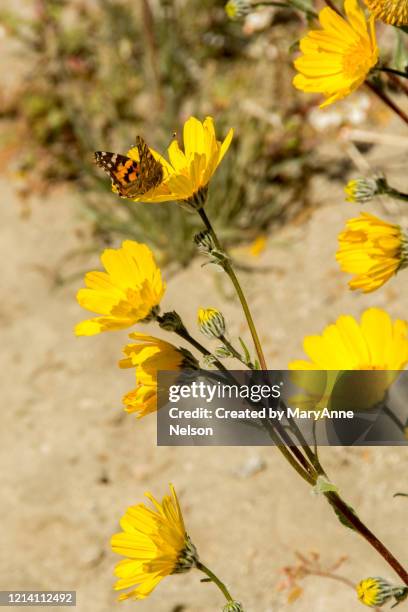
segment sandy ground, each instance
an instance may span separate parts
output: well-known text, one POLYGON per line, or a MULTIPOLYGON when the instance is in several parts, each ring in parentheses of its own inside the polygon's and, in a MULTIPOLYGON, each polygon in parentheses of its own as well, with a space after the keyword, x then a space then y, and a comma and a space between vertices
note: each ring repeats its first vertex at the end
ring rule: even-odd
MULTIPOLYGON (((198 572, 169 578, 144 602, 115 603, 112 570, 117 559, 108 546, 110 535, 118 530, 118 520, 128 505, 140 502, 146 489, 160 497, 172 481, 179 493, 188 529, 203 561, 222 577, 248 612, 341 612, 362 610, 353 591, 340 583, 322 578, 306 578, 302 597, 290 606, 276 587, 281 579, 280 568, 294 562, 294 551, 318 551, 327 564, 346 554, 349 558, 341 572, 355 582, 371 574, 395 579, 390 569, 363 540, 339 524, 325 500, 315 496, 272 448, 156 448, 154 416, 138 421, 122 412, 120 396, 134 385, 133 374, 116 368, 127 333, 111 333, 92 338, 75 338, 71 329, 84 315, 74 298, 81 281, 56 288, 53 281, 62 261, 84 243, 75 194, 60 190, 44 201, 33 200, 31 218, 23 218, 13 183, 4 176, 0 181, 2 204, 0 247, 2 259, 0 317, 2 348, 0 359, 2 385, 0 542, 0 589, 76 589, 79 612, 141 611, 162 612, 208 612, 222 609, 222 597, 212 585, 200 585, 198 572), (244 475, 254 461, 263 467, 257 473, 244 475)), ((319 205, 312 217, 271 235, 266 251, 254 263, 255 273, 240 275, 248 291, 270 368, 284 368, 290 359, 300 357, 303 334, 316 333, 342 313, 360 314, 367 305, 385 306, 393 317, 407 317, 408 289, 396 278, 378 293, 364 297, 349 292, 334 260, 337 232, 357 208, 345 204, 340 186, 316 182, 315 193, 319 205), (273 270, 261 273, 263 266, 273 266, 273 270)), ((399 559, 406 560, 406 499, 391 497, 397 490, 406 490, 407 450, 398 448, 345 449, 322 448, 322 462, 346 499, 399 559)), ((198 306, 219 306, 230 321, 230 335, 245 334, 241 313, 227 281, 212 267, 201 268, 199 261, 170 281, 163 308, 178 309, 192 330, 198 306)), ((387 161, 390 176, 403 188, 401 167, 393 162, 403 149, 375 147, 369 159, 374 167, 387 161)), ((98 262, 94 255, 75 260, 75 269, 92 269, 98 262)), ((383 128, 394 133, 401 128, 396 124, 383 128)), ((391 207, 394 218, 401 210, 391 207)), ((379 204, 369 210, 380 212, 379 204)))

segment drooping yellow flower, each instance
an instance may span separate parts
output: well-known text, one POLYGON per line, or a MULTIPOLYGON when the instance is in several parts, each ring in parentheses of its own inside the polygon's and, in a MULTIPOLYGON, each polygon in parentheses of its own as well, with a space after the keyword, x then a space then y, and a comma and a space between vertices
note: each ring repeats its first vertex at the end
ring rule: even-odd
POLYGON ((365 0, 365 3, 376 18, 388 24, 396 25, 397 26, 408 25, 408 0, 365 0))
POLYGON ((379 54, 376 42, 373 15, 366 21, 364 13, 360 7, 357 0, 345 0, 344 7, 347 20, 328 7, 323 8, 318 15, 322 30, 311 30, 300 42, 300 48, 303 54, 295 60, 294 65, 299 73, 294 78, 293 83, 296 88, 306 92, 322 93, 326 99, 321 105, 321 108, 345 97, 354 91, 363 83, 371 69, 377 64, 379 54))
POLYGON ((84 321, 76 325, 75 330, 76 335, 92 335, 105 331, 123 329, 147 318, 152 314, 160 302, 165 290, 165 285, 162 280, 160 271, 155 262, 152 252, 146 245, 128 240, 123 242, 122 247, 118 249, 106 249, 101 256, 101 261, 107 272, 93 271, 86 274, 85 281, 87 288, 80 289, 77 294, 77 300, 81 306, 102 316, 84 321))
POLYGON ((161 503, 155 499, 151 493, 146 493, 146 497, 153 503, 154 509, 150 508, 143 503, 129 507, 120 522, 122 532, 114 535, 111 540, 111 545, 114 552, 126 557, 115 566, 115 575, 119 578, 114 587, 115 591, 137 586, 130 591, 119 596, 119 600, 131 599, 136 600, 146 598, 163 578, 172 574, 185 572, 193 568, 198 560, 197 551, 186 532, 182 514, 177 496, 174 487, 170 485, 171 495, 165 495, 161 503))
POLYGON ((179 371, 183 369, 194 369, 198 367, 198 363, 188 350, 178 348, 163 340, 141 333, 133 333, 128 336, 137 342, 125 346, 123 351, 127 357, 118 362, 121 368, 136 368, 136 388, 124 396, 123 401, 126 411, 130 413, 136 413, 139 419, 157 410, 157 371, 179 371))
POLYGON ((400 226, 388 223, 368 213, 361 213, 359 217, 348 220, 346 224, 346 229, 338 235, 339 247, 336 256, 342 270, 356 276, 349 282, 350 289, 354 290, 358 289, 366 293, 372 292, 380 287, 401 269, 408 265, 408 239, 400 226))
POLYGON ((347 315, 340 316, 335 323, 327 326, 321 335, 308 336, 304 338, 303 347, 310 360, 294 360, 289 365, 289 369, 298 370, 388 370, 392 371, 403 370, 408 362, 408 322, 398 319, 393 322, 387 312, 379 308, 369 308, 363 312, 360 324, 353 316, 347 315))
MULTIPOLYGON (((216 137, 214 122, 212 118, 208 117, 202 122, 191 116, 184 125, 183 133, 184 149, 180 148, 177 140, 173 140, 168 149, 169 162, 155 151, 151 150, 152 154, 163 165, 163 182, 159 186, 147 193, 137 197, 133 201, 156 202, 177 201, 193 208, 201 208, 205 202, 209 182, 230 146, 233 134, 231 128, 223 142, 218 141, 216 137)), ((132 158, 138 160, 138 153, 137 148, 132 148, 127 155, 132 158)))

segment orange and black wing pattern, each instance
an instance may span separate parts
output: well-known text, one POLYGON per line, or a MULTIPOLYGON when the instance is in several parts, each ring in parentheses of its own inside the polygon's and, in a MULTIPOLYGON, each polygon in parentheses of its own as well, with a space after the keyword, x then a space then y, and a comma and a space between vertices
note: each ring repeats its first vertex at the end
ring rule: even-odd
POLYGON ((116 153, 101 151, 95 152, 95 163, 104 170, 110 177, 113 184, 121 197, 127 198, 131 198, 143 195, 160 184, 163 179, 163 167, 152 155, 145 141, 139 135, 136 139, 136 145, 139 155, 139 160, 138 162, 126 156, 116 153))

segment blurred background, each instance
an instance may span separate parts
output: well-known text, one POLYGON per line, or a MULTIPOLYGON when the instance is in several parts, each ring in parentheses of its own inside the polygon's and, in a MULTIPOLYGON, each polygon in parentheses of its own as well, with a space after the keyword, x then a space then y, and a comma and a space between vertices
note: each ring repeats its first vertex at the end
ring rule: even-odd
MULTIPOLYGON (((117 559, 107 544, 127 506, 141 501, 145 489, 161 498, 171 480, 178 490, 189 531, 204 561, 220 575, 249 612, 360 610, 350 584, 372 574, 395 578, 368 546, 340 525, 323 499, 315 498, 272 448, 156 448, 154 416, 138 421, 122 412, 121 396, 135 385, 133 374, 116 368, 127 332, 77 339, 71 329, 84 315, 74 299, 85 271, 99 267, 98 255, 103 248, 131 238, 150 244, 168 282, 163 308, 177 309, 194 332, 197 307, 218 306, 227 317, 231 336, 242 335, 249 341, 241 313, 227 278, 198 258, 191 238, 200 227, 198 218, 173 204, 134 204, 112 195, 109 180, 91 161, 94 149, 126 152, 140 133, 155 150, 164 151, 190 115, 214 117, 220 139, 233 127, 234 142, 211 184, 208 209, 215 226, 234 257, 264 343, 269 367, 285 368, 289 360, 302 357, 302 340, 345 312, 358 316, 368 305, 382 306, 394 317, 406 318, 408 293, 398 277, 370 296, 351 294, 334 258, 337 236, 347 219, 358 214, 359 206, 345 203, 343 188, 349 178, 383 170, 392 185, 406 191, 407 132, 383 105, 362 89, 336 106, 319 111, 317 99, 297 92, 291 84, 296 43, 308 25, 303 13, 283 7, 260 8, 241 22, 228 21, 221 0, 19 0, 0 9, 0 148, 2 291, 0 306, 2 397, 1 455, 2 459, 0 589, 75 589, 80 612, 137 609, 162 612, 204 612, 221 609, 221 599, 213 587, 200 584, 198 574, 170 577, 144 602, 114 603, 112 568, 117 559), (314 574, 342 575, 346 582, 314 574)), ((391 496, 405 486, 400 480, 408 461, 405 449, 324 449, 321 453, 333 482, 395 555, 403 557, 405 498, 391 496)), ((377 26, 384 56, 398 63, 404 55, 395 29, 377 26)), ((404 206, 390 201, 377 201, 366 209, 405 225, 404 206)), ((390 92, 403 105, 397 90, 390 92)))

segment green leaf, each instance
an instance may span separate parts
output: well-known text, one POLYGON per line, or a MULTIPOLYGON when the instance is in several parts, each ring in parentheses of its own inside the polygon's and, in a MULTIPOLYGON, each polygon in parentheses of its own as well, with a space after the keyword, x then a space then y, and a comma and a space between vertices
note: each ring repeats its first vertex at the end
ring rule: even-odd
MULTIPOLYGON (((344 515, 337 508, 333 503, 329 496, 326 495, 326 498, 333 509, 335 513, 341 524, 353 530, 354 532, 355 528, 354 527, 344 515)), ((355 515, 357 516, 355 511, 351 506, 347 505, 348 509, 355 515)))
POLYGON ((241 337, 238 337, 239 341, 244 352, 244 359, 246 364, 249 364, 251 361, 251 356, 249 350, 244 341, 241 337))
POLYGON ((316 484, 313 488, 313 489, 316 494, 320 494, 332 491, 338 493, 338 488, 332 483, 324 476, 323 475, 319 475, 317 479, 316 484))

